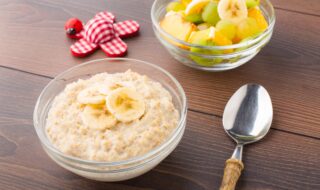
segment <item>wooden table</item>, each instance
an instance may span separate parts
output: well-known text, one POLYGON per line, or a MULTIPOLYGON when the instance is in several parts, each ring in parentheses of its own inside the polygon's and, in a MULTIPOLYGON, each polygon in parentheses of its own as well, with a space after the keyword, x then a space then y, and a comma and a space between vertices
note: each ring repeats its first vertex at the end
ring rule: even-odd
POLYGON ((274 34, 269 44, 249 63, 235 70, 218 73, 211 73, 194 70, 183 65, 173 59, 160 44, 154 36, 151 26, 150 11, 153 0, 131 0, 127 1, 113 0, 104 1, 96 0, 89 1, 83 0, 72 1, 58 0, 0 0, 0 7, 0 129, 0 190, 27 189, 110 189, 114 190, 127 189, 131 190, 150 189, 182 190, 218 189, 221 179, 225 160, 230 157, 235 145, 224 133, 221 123, 221 117, 225 104, 234 91, 244 84, 251 82, 263 84, 270 92, 274 106, 274 119, 270 133, 263 141, 246 147, 244 153, 245 170, 238 184, 238 189, 252 190, 257 189, 284 189, 313 190, 320 189, 320 31, 320 0, 273 0, 277 19, 274 34), (189 104, 188 119, 185 135, 176 150, 157 167, 143 176, 127 181, 115 183, 104 183, 88 180, 66 171, 50 160, 43 150, 33 128, 32 115, 36 99, 43 88, 55 75, 82 62, 105 57, 101 50, 86 58, 80 59, 72 57, 69 52, 69 47, 72 42, 66 38, 63 28, 64 23, 68 18, 76 16, 88 21, 96 12, 107 9, 115 13, 119 20, 134 19, 141 23, 141 32, 139 37, 126 40, 129 46, 129 53, 127 57, 141 59, 157 64, 170 72, 180 81, 186 92, 189 104))

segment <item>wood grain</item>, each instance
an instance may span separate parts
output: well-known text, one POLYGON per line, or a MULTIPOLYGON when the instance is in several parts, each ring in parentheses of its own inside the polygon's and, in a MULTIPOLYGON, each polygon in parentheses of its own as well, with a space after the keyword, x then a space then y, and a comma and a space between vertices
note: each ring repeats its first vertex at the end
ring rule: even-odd
MULTIPOLYGON (((126 40, 131 48, 129 50, 129 57, 134 57, 139 56, 147 60, 154 61, 163 58, 162 65, 168 65, 167 62, 171 62, 167 54, 162 51, 156 53, 152 50, 162 47, 155 38, 151 26, 150 14, 149 12, 152 1, 141 1, 133 0, 128 2, 122 1, 117 1, 117 3, 97 1, 91 2, 81 1, 65 3, 64 1, 42 1, 20 2, 10 1, 6 4, 0 5, 0 21, 1 31, 0 36, 3 41, 0 47, 1 55, 5 60, 0 64, 7 66, 21 69, 40 74, 44 74, 53 76, 74 65, 95 58, 106 57, 101 51, 96 53, 92 56, 84 59, 78 59, 71 56, 69 52, 69 47, 73 41, 67 39, 62 28, 66 20, 71 17, 76 16, 85 21, 89 19, 98 11, 104 10, 104 6, 117 14, 118 20, 131 19, 137 19, 141 25, 141 33, 140 37, 126 40), (137 11, 141 9, 146 11, 137 11)), ((277 62, 289 61, 294 65, 300 64, 300 67, 290 67, 283 62, 281 66, 298 73, 314 69, 314 62, 319 59, 319 40, 317 33, 320 28, 316 23, 320 21, 320 17, 309 16, 280 10, 276 12, 277 14, 277 21, 275 33, 272 41, 275 45, 269 45, 264 49, 268 49, 268 57, 272 54, 272 61, 277 62), (301 71, 297 69, 305 69, 301 71)))
POLYGON ((0 189, 12 190, 21 189, 88 189, 139 190, 154 189, 179 190, 190 189, 195 190, 218 189, 223 173, 224 161, 230 157, 235 145, 225 134, 221 125, 221 116, 225 104, 234 91, 242 85, 250 82, 259 83, 265 86, 271 94, 275 113, 271 131, 261 143, 245 146, 244 159, 245 169, 238 184, 238 190, 271 189, 309 190, 320 189, 320 121, 319 114, 320 74, 320 40, 319 36, 320 26, 320 0, 290 0, 271 0, 275 6, 277 19, 274 35, 270 43, 249 63, 235 70, 221 73, 208 73, 194 70, 179 63, 171 57, 156 39, 151 28, 150 9, 153 0, 141 0, 119 1, 113 0, 99 1, 29 0, 1 0, 0 5, 0 127, 0 189), (76 16, 85 21, 101 10, 109 10, 115 13, 118 20, 135 19, 141 24, 140 36, 126 40, 129 46, 129 53, 127 57, 141 59, 160 65, 174 75, 182 84, 186 92, 190 107, 186 132, 178 148, 163 162, 151 172, 132 180, 115 183, 100 183, 79 177, 61 168, 48 158, 41 147, 32 125, 32 114, 37 96, 50 78, 70 67, 89 60, 106 57, 101 51, 81 60, 73 57, 69 54, 69 46, 74 42, 65 37, 63 26, 68 18, 76 16))
MULTIPOLYGON (((85 59, 78 59, 71 56, 68 49, 72 41, 66 38, 62 28, 66 19, 76 15, 86 21, 96 12, 107 8, 117 14, 118 20, 135 19, 141 23, 141 33, 139 37, 128 39, 129 51, 128 57, 142 59, 162 66, 174 75, 182 84, 187 94, 191 109, 221 116, 225 104, 228 99, 237 88, 246 83, 259 83, 265 86, 270 92, 274 104, 275 114, 274 128, 310 136, 320 138, 320 118, 316 115, 319 111, 320 99, 316 98, 320 91, 319 79, 320 63, 320 40, 319 35, 320 25, 314 24, 320 21, 320 17, 285 11, 277 10, 277 21, 274 35, 270 43, 264 48, 260 54, 249 63, 235 70, 221 73, 207 73, 187 68, 170 57, 166 51, 155 38, 152 30, 149 12, 152 1, 120 1, 116 3, 100 1, 89 2, 83 1, 70 2, 58 1, 5 1, 0 4, 0 37, 2 41, 0 48, 1 65, 43 75, 53 76, 79 63, 106 56, 100 51, 85 59)), ((300 2, 304 4, 309 5, 308 3, 300 2)), ((313 6, 316 10, 318 6, 313 6)), ((283 1, 274 1, 278 3, 283 1)), ((290 6, 294 6, 291 2, 290 6)))
MULTIPOLYGON (((0 189, 12 190, 17 189, 76 189, 80 188, 85 189, 128 189, 132 190, 145 189, 160 189, 175 190, 192 189, 196 190, 211 189, 218 189, 223 173, 224 161, 231 156, 235 144, 226 135, 221 125, 221 119, 210 115, 189 111, 187 127, 184 137, 177 149, 163 162, 151 172, 132 180, 116 183, 99 183, 79 177, 61 168, 48 158, 43 150, 32 126, 32 114, 37 96, 50 79, 1 68, 0 73, 0 100, 2 109, 0 109, 0 189)), ((238 190, 269 189, 319 189, 320 167, 320 141, 315 139, 286 133, 272 129, 263 142, 250 145, 245 147, 244 157, 245 169, 238 183, 238 190)))
POLYGON ((296 12, 303 14, 317 15, 318 17, 320 14, 320 4, 318 0, 307 0, 309 1, 292 0, 288 1, 284 0, 271 0, 276 10, 277 9, 281 9, 296 12))

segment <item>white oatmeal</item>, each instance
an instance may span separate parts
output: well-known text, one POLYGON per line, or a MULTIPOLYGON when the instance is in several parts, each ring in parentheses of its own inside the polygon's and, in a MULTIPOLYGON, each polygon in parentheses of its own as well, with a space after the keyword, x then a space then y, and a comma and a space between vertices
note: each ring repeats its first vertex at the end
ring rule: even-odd
POLYGON ((46 131, 50 140, 55 147, 66 154, 88 160, 105 161, 118 161, 128 159, 145 153, 155 148, 165 141, 177 126, 179 118, 179 114, 173 104, 171 95, 160 83, 153 81, 147 77, 129 70, 124 73, 118 73, 112 74, 104 73, 98 74, 86 80, 81 79, 66 86, 63 92, 56 96, 50 109, 46 123, 46 131))

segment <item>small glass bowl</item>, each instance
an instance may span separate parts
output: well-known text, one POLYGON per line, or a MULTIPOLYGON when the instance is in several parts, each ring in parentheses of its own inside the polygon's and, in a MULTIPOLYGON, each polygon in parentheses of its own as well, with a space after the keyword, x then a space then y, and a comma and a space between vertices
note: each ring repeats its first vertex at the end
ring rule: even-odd
POLYGON ((190 67, 197 69, 208 71, 221 71, 233 69, 242 65, 252 59, 269 41, 272 35, 275 22, 275 15, 273 6, 269 0, 260 0, 260 8, 266 19, 269 25, 265 31, 256 37, 246 41, 236 44, 225 46, 204 46, 192 44, 178 39, 169 34, 162 29, 159 24, 161 20, 166 14, 166 7, 171 0, 155 0, 152 6, 151 15, 154 33, 158 39, 175 59, 190 67), (198 53, 202 50, 213 50, 215 54, 198 53), (199 51, 195 52, 188 51, 192 48, 198 48, 199 51), (233 53, 226 53, 231 52, 233 53))
POLYGON ((87 178, 100 181, 119 181, 129 179, 141 175, 150 170, 158 164, 175 149, 182 137, 185 129, 187 112, 187 100, 183 88, 173 76, 163 69, 155 65, 140 60, 120 58, 114 58, 112 59, 100 59, 87 62, 76 66, 62 73, 56 77, 44 88, 37 101, 33 115, 34 127, 44 149, 51 158, 58 164, 64 168, 74 173, 87 178), (45 128, 46 119, 53 100, 64 89, 66 85, 80 79, 85 79, 102 72, 114 73, 127 71, 128 69, 150 77, 153 80, 159 82, 171 93, 175 107, 179 111, 180 117, 178 124, 176 128, 163 144, 143 155, 126 160, 113 162, 104 162, 85 160, 64 154, 53 146, 47 136, 45 128))

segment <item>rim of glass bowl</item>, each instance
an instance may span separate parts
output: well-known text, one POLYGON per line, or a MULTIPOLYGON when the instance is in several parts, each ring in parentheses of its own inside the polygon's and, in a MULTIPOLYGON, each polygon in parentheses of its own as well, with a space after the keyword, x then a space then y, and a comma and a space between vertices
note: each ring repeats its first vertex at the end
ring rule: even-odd
MULTIPOLYGON (((97 59, 86 62, 70 68, 63 72, 59 74, 46 85, 39 96, 36 103, 33 115, 33 121, 34 125, 37 135, 40 139, 41 143, 43 144, 53 152, 61 157, 66 159, 72 161, 76 162, 80 164, 95 166, 116 166, 129 165, 138 162, 146 160, 151 157, 159 153, 168 146, 169 146, 176 137, 184 127, 185 122, 187 113, 187 99, 184 91, 182 87, 178 81, 167 71, 160 67, 154 64, 144 61, 136 59, 126 58, 104 58, 102 59, 97 59), (41 123, 39 122, 41 118, 38 115, 39 104, 44 94, 51 86, 55 82, 64 76, 64 75, 74 71, 75 70, 86 65, 102 61, 122 61, 135 62, 135 64, 144 64, 153 68, 161 72, 171 79, 178 89, 178 93, 182 96, 182 108, 180 112, 180 117, 179 122, 176 128, 166 140, 162 144, 143 155, 133 157, 129 159, 125 160, 110 162, 87 160, 67 155, 55 148, 49 140, 44 134, 46 132, 42 132, 41 123)), ((129 168, 134 167, 134 165, 127 167, 129 168)), ((139 165, 144 163, 143 161, 139 165)))
MULTIPOLYGON (((157 31, 161 31, 159 32, 167 38, 168 38, 172 41, 185 46, 191 47, 200 48, 208 50, 223 50, 240 48, 253 45, 254 44, 260 41, 263 37, 267 35, 267 33, 272 32, 273 29, 275 24, 275 15, 274 8, 272 4, 269 0, 263 0, 265 1, 267 5, 271 10, 271 14, 268 18, 270 19, 269 25, 267 29, 256 37, 250 40, 236 44, 225 46, 205 46, 193 44, 186 42, 182 40, 178 39, 165 31, 159 26, 159 22, 156 18, 156 11, 160 11, 155 9, 156 4, 164 0, 155 0, 152 6, 151 11, 151 18, 153 26, 155 27, 157 31)), ((264 7, 259 7, 263 10, 264 10, 264 7)), ((233 53, 228 53, 231 54, 233 53)))

